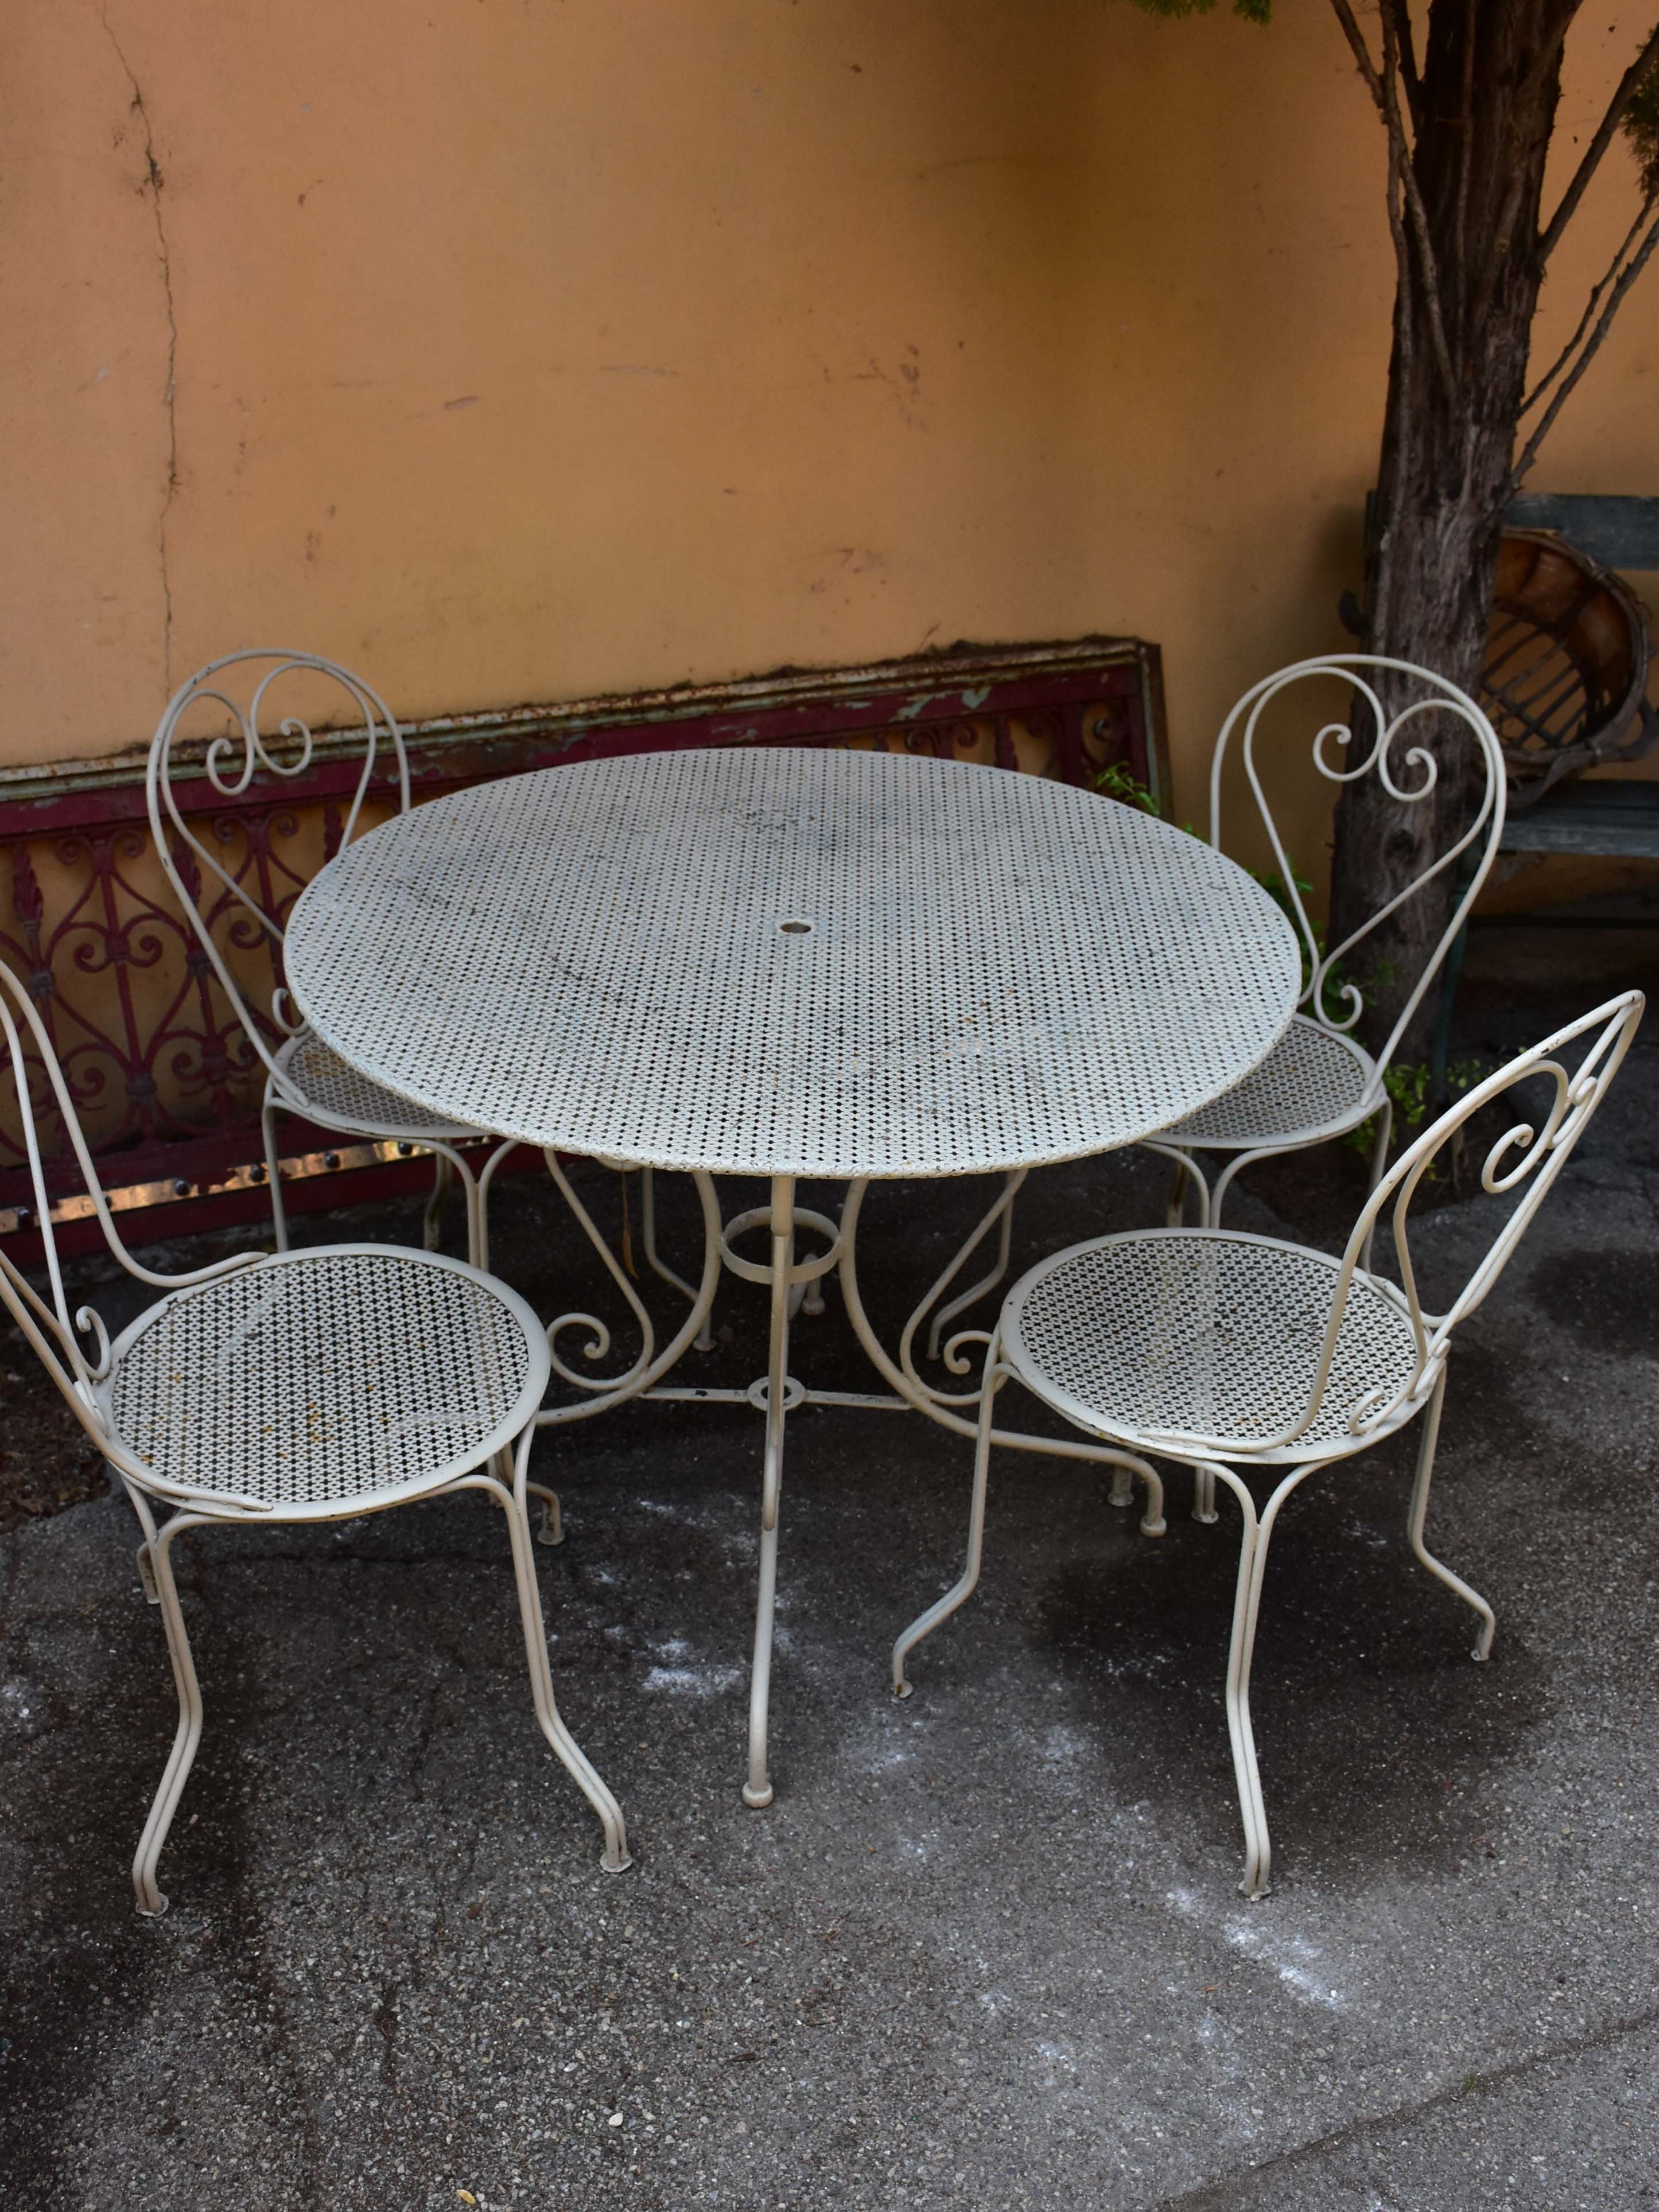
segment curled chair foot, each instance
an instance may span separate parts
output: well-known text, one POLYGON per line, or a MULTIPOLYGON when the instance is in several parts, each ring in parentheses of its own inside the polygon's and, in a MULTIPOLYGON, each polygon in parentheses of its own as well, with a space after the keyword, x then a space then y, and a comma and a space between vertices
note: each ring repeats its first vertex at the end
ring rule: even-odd
POLYGON ((1416 1474, 1407 1516, 1407 1538, 1413 1553, 1425 1567, 1475 1613, 1480 1624, 1471 1655, 1475 1662, 1484 1662, 1489 1658, 1495 1635, 1496 1623, 1494 1611, 1482 1595, 1429 1551, 1425 1540, 1425 1528, 1446 1383, 1446 1370, 1443 1368, 1436 1382, 1433 1395, 1425 1417, 1416 1474))
MULTIPOLYGON (((600 1865, 606 1873, 621 1873, 631 1864, 623 1817, 616 1799, 565 1726, 555 1698, 527 1514, 523 1496, 503 1490, 493 1474, 464 1478, 455 1487, 475 1487, 495 1494, 506 1510, 533 1705, 541 1733, 600 1820, 605 1840, 600 1865)), ((521 1438, 515 1458, 518 1483, 528 1491, 522 1474, 534 1431, 533 1422, 521 1438)))
POLYGON ((560 1502, 557 1493, 550 1488, 538 1483, 526 1483, 526 1492, 542 1501, 536 1540, 540 1546, 550 1547, 559 1546, 565 1540, 560 1502))
POLYGON ((202 1523, 202 1516, 176 1515, 147 1546, 172 1662, 179 1704, 179 1721, 166 1769, 151 1805, 132 1865, 136 1908, 142 1917, 157 1918, 167 1909, 167 1900, 155 1881, 156 1867, 196 1755, 203 1720, 202 1700, 172 1566, 171 1545, 177 1534, 202 1523))
POLYGON ((1163 1481, 1155 1468, 1145 1460, 1136 1459, 1131 1464, 1114 1471, 1114 1503, 1120 1478, 1129 1494, 1125 1502, 1130 1502, 1133 1495, 1133 1480, 1138 1475, 1146 1491, 1145 1510, 1139 1525, 1141 1534, 1153 1539, 1167 1534, 1163 1481))
POLYGON ((744 1803, 751 1809, 765 1809, 773 1802, 774 1790, 769 1783, 763 1789, 746 1784, 743 1786, 741 1793, 744 1803))
POLYGON ((961 1577, 945 1594, 916 1618, 896 1641, 892 1653, 892 1680, 895 1696, 902 1699, 910 1695, 905 1667, 911 1650, 957 1609, 972 1593, 979 1578, 994 1401, 1009 1371, 1000 1362, 999 1338, 993 1336, 988 1344, 981 1390, 966 1559, 961 1577))

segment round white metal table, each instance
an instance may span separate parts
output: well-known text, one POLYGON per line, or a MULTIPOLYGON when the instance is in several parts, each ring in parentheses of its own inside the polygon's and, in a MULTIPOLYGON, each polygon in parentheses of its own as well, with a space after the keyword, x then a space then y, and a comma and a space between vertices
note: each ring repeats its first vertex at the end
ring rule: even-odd
MULTIPOLYGON (((287 930, 286 974, 295 1002, 327 1044, 369 1079, 445 1117, 547 1149, 696 1174, 725 1264, 771 1285, 769 1376, 746 1394, 768 1419, 748 1801, 769 1802, 765 1729, 785 1415, 804 1394, 787 1373, 791 1292, 839 1264, 855 1326, 901 1401, 964 1427, 904 1358, 896 1369, 867 1330, 852 1271, 852 1230, 866 1179, 1020 1171, 1132 1143, 1195 1112, 1262 1060, 1291 1019, 1300 982, 1299 952, 1287 919, 1249 875, 1194 836, 1097 795, 1006 770, 881 753, 781 748, 669 751, 580 763, 467 788, 392 818, 341 852, 300 896, 287 930), (768 1176, 770 1265, 740 1261, 711 1209, 713 1174, 768 1176), (794 1206, 803 1177, 852 1183, 845 1229, 794 1206), (829 1252, 797 1261, 799 1224, 828 1233, 829 1252)), ((652 1386, 702 1324, 720 1265, 711 1260, 692 1317, 665 1354, 624 1377, 627 1396, 652 1386)))

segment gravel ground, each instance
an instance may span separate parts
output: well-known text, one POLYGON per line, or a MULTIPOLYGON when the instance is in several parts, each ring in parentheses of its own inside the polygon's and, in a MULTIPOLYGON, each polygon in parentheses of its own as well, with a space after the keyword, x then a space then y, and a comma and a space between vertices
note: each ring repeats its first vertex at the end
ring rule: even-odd
MULTIPOLYGON (((791 1425, 774 1708, 775 1804, 759 1815, 740 1804, 761 1424, 745 1408, 638 1407, 544 1444, 537 1462, 564 1495, 569 1540, 539 1557, 562 1710, 627 1808, 637 1865, 620 1880, 599 1872, 597 1826, 534 1729, 500 1521, 466 1497, 319 1531, 217 1532, 181 1542, 179 1565, 208 1708, 203 1749, 161 1871, 173 1907, 156 1923, 133 1915, 126 1869, 174 1723, 165 1647, 132 1571, 131 1510, 106 1494, 0 1534, 6 1584, 0 1703, 6 1949, 0 2164, 19 2200, 138 2212, 452 2212, 455 2206, 838 2208, 1610 2208, 1654 2199, 1659 1703, 1654 1448, 1659 1029, 1650 1030, 1521 1257, 1455 1355, 1432 1522, 1437 1548, 1493 1599, 1500 1630, 1491 1664, 1472 1665, 1468 1614, 1412 1561, 1403 1538, 1410 1437, 1307 1484, 1276 1537, 1254 1683, 1278 1887, 1249 1905, 1220 1697, 1236 1528, 1194 1525, 1176 1474, 1168 1537, 1143 1540, 1091 1471, 1059 1461, 997 1461, 981 1594, 917 1655, 909 1704, 884 1693, 891 1636, 956 1575, 965 1515, 968 1447, 908 1416, 812 1409, 791 1425)), ((1460 1050, 1497 1054, 1644 972, 1653 939, 1504 932, 1478 949, 1462 1002, 1460 1050)), ((1161 1214, 1162 1171, 1130 1158, 1036 1177, 1020 1217, 1021 1254, 1161 1214)), ((890 1328, 970 1209, 971 1193, 884 1191, 870 1204, 867 1280, 890 1328)), ((550 1312, 604 1295, 546 1192, 526 1177, 499 1200, 497 1265, 550 1312)), ((1257 1175, 1234 1220, 1334 1242, 1357 1198, 1358 1162, 1334 1154, 1257 1175)), ((720 1345, 685 1379, 746 1381, 762 1367, 763 1293, 728 1282, 720 1345)), ((798 1330, 796 1370, 831 1387, 864 1388, 857 1352, 835 1301, 798 1330)), ((1470 1260, 1486 1222, 1480 1200, 1443 1204, 1422 1232, 1431 1274, 1470 1260)), ((415 1236, 413 1207, 305 1222, 309 1237, 415 1236)), ((670 1189, 666 1234, 684 1252, 689 1212, 670 1189)), ((138 1301, 87 1275, 112 1321, 138 1301)), ((614 1214, 618 1185, 594 1170, 586 1187, 614 1214)))

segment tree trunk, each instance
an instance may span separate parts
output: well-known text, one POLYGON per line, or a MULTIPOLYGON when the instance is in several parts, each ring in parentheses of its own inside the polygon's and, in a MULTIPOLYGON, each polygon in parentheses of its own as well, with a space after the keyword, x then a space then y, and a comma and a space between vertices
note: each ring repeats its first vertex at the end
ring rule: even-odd
MULTIPOLYGON (((1419 664, 1477 692, 1542 263, 1538 246, 1542 175, 1559 96, 1562 42, 1581 0, 1432 0, 1407 188, 1414 183, 1431 252, 1425 254, 1402 193, 1396 241, 1401 264, 1378 483, 1377 535, 1367 605, 1367 650, 1419 664)), ((1393 800, 1374 775, 1345 788, 1337 809, 1330 941, 1337 944, 1408 884, 1467 827, 1475 802, 1474 750, 1462 724, 1443 715, 1415 721, 1395 755, 1426 742, 1439 763, 1437 789, 1418 806, 1393 800)), ((1448 870, 1369 938, 1352 963, 1366 1002, 1359 1032, 1374 1048, 1384 1039, 1447 925, 1458 890, 1448 870)), ((1432 988, 1398 1048, 1401 1060, 1424 1060, 1437 1007, 1432 988)), ((1398 680, 1378 685, 1386 707, 1410 695, 1398 680)))

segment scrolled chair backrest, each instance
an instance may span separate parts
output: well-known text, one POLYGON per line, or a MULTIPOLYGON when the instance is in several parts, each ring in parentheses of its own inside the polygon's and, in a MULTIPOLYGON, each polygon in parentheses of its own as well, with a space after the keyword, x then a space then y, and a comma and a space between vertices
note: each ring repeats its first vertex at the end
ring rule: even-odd
MULTIPOLYGON (((159 1480, 109 1432, 95 1390, 111 1368, 111 1340, 96 1309, 82 1305, 71 1315, 55 1236, 31 1077, 31 1062, 35 1063, 66 1132, 85 1188, 112 1255, 131 1275, 165 1291, 183 1288, 259 1263, 258 1252, 237 1255, 195 1271, 170 1275, 152 1270, 134 1257, 121 1239, 76 1115, 70 1090, 46 1029, 21 977, 0 961, 0 1030, 14 1085, 47 1279, 47 1296, 41 1297, 8 1253, 0 1249, 0 1303, 3 1305, 104 1456, 149 1491, 182 1500, 198 1496, 159 1480)), ((264 1511, 258 1502, 225 1493, 224 1503, 264 1511)))
MULTIPOLYGON (((156 852, 176 897, 254 1048, 274 1073, 274 1058, 213 930, 203 893, 209 880, 217 884, 274 949, 283 945, 283 928, 191 827, 174 788, 180 725, 190 710, 205 702, 221 708, 234 724, 233 734, 213 737, 201 756, 201 771, 211 793, 227 800, 242 797, 258 772, 296 779, 313 764, 316 743, 311 721, 292 711, 262 727, 275 705, 271 689, 289 676, 320 678, 340 688, 349 704, 351 728, 366 732, 364 755, 343 826, 343 845, 352 842, 379 762, 395 784, 398 811, 407 811, 411 797, 404 732, 377 691, 350 671, 319 655, 268 648, 245 648, 205 665, 182 684, 167 702, 152 740, 146 776, 148 811, 156 852), (250 691, 246 680, 233 687, 225 672, 238 669, 245 677, 264 664, 250 691)), ((280 987, 272 1000, 272 1015, 277 1030, 291 1033, 295 1027, 280 987)))
POLYGON ((1386 1067, 1478 895, 1495 860, 1505 818, 1506 782, 1502 749, 1489 719, 1477 702, 1452 682, 1414 664, 1384 656, 1340 653, 1294 663, 1252 686, 1231 709, 1218 738, 1212 765, 1210 842, 1220 848, 1224 769, 1235 742, 1303 946, 1307 978, 1300 1003, 1310 1018, 1333 1031, 1351 1031, 1364 1009, 1364 989, 1340 968, 1382 922, 1474 849, 1476 863, 1450 918, 1376 1060, 1386 1067), (1322 949, 1259 774, 1257 742, 1264 712, 1290 688, 1322 677, 1340 681, 1351 694, 1348 716, 1323 722, 1312 739, 1313 763, 1322 776, 1341 787, 1373 775, 1391 797, 1407 806, 1427 801, 1439 782, 1439 765, 1427 746, 1408 741, 1427 717, 1449 715, 1465 726, 1479 756, 1478 805, 1466 828, 1410 883, 1339 944, 1322 949), (1385 672, 1410 680, 1414 696, 1389 712, 1375 677, 1385 672), (1361 702, 1370 725, 1368 741, 1356 744, 1354 702, 1361 702))
POLYGON ((1642 992, 1631 990, 1577 1018, 1469 1089, 1401 1155, 1369 1198, 1352 1232, 1337 1274, 1315 1378, 1299 1417, 1277 1432, 1226 1448, 1231 1458, 1291 1449, 1317 1418, 1330 1388, 1342 1322, 1372 1227, 1386 1216, 1392 1230, 1398 1282, 1395 1293, 1415 1337, 1416 1356, 1409 1376, 1391 1390, 1363 1392, 1340 1409, 1348 1432, 1358 1439, 1382 1430, 1406 1406, 1425 1403, 1438 1384, 1455 1328, 1479 1307, 1492 1287, 1597 1109, 1629 1048, 1645 1003, 1642 992), (1443 1312, 1429 1313, 1422 1304, 1410 1241, 1410 1207, 1423 1181, 1460 1130, 1492 1103, 1528 1080, 1544 1086, 1545 1109, 1512 1123, 1487 1149, 1481 1169, 1481 1189, 1516 1201, 1462 1287, 1443 1312), (1580 1040, 1589 1041, 1574 1066, 1566 1060, 1580 1040))

